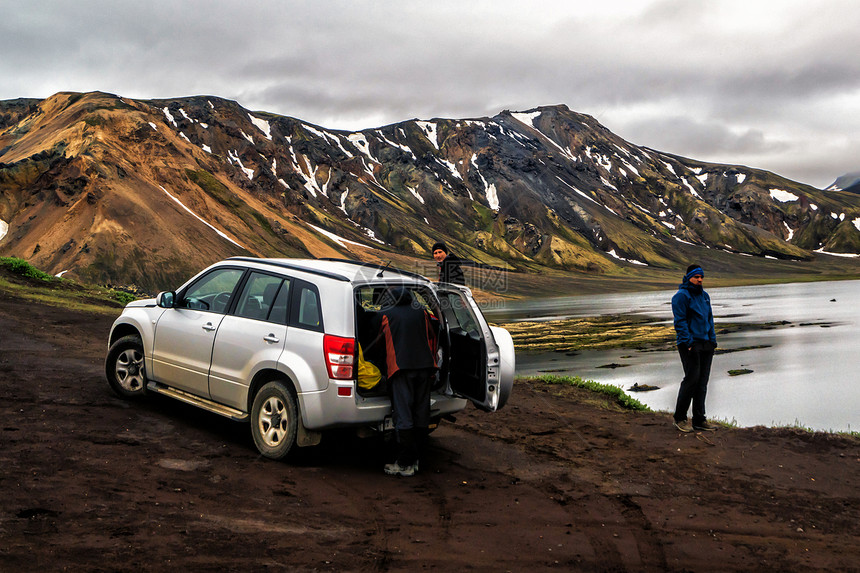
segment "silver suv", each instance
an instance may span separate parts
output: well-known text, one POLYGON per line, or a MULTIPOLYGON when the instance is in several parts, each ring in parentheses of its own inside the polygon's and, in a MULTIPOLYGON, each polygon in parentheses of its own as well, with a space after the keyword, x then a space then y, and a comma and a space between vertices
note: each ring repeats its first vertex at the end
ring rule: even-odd
POLYGON ((441 320, 439 375, 431 397, 432 424, 466 407, 468 400, 487 412, 503 407, 512 389, 516 356, 509 332, 488 324, 466 286, 432 283, 422 276, 385 266, 335 259, 306 260, 233 257, 208 267, 175 291, 160 293, 156 298, 129 303, 111 328, 106 364, 106 378, 115 392, 125 398, 137 398, 149 392, 163 394, 241 422, 249 420, 254 441, 261 454, 274 459, 284 458, 295 446, 317 445, 324 430, 344 427, 369 428, 379 431, 391 430, 391 404, 382 384, 367 391, 357 384, 358 348, 362 345, 364 357, 382 368, 384 349, 373 347, 374 334, 366 327, 375 313, 386 308, 391 287, 407 287, 415 301, 441 320))

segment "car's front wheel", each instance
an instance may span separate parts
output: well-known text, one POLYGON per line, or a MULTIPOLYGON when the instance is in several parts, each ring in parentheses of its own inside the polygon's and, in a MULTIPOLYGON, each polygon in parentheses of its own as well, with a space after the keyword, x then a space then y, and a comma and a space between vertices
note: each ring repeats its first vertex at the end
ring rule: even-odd
POLYGON ((251 413, 251 430, 256 447, 264 456, 274 459, 282 459, 286 457, 294 446, 296 441, 298 416, 295 396, 283 382, 273 381, 264 385, 255 396, 251 413))
POLYGON ((140 338, 134 334, 119 339, 110 346, 106 360, 106 377, 112 389, 121 397, 128 399, 138 398, 145 394, 146 377, 145 375, 143 346, 140 338))

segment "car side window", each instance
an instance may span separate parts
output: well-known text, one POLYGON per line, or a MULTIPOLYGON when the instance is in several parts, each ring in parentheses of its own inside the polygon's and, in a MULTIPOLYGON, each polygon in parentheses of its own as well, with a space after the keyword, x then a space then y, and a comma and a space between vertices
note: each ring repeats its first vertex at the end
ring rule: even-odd
POLYGON ((198 310, 220 313, 224 313, 229 305, 234 291, 245 270, 233 268, 221 268, 213 271, 200 278, 185 291, 177 307, 198 310))
POLYGON ((316 289, 309 284, 303 283, 296 286, 298 290, 295 303, 296 305, 293 316, 292 324, 306 329, 322 331, 322 318, 318 293, 316 289))
POLYGON ((289 307, 291 281, 288 279, 283 282, 274 299, 269 315, 268 320, 279 324, 287 324, 289 307))
POLYGON ((289 282, 280 277, 258 272, 252 272, 249 277, 239 298, 236 312, 236 316, 260 320, 266 320, 274 310, 277 296, 281 289, 289 290, 289 282))

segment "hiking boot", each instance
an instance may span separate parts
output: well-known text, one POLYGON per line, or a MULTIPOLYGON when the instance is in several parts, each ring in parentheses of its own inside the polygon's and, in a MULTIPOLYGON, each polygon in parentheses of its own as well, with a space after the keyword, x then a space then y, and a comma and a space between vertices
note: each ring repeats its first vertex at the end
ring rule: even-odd
POLYGON ((394 475, 408 477, 414 476, 418 463, 401 466, 398 461, 394 463, 385 465, 384 470, 387 475, 394 475))
POLYGON ((693 431, 692 426, 688 420, 676 421, 673 421, 673 425, 679 432, 689 433, 693 431))
POLYGON ((701 431, 712 432, 717 430, 717 428, 711 425, 705 421, 699 424, 692 425, 693 430, 697 431, 701 431))

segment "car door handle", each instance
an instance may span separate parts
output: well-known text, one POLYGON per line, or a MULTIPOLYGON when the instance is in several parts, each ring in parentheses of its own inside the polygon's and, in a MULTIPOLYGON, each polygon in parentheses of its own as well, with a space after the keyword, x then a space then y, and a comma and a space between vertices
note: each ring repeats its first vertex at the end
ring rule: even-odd
POLYGON ((273 343, 278 343, 281 341, 275 335, 270 333, 270 334, 264 337, 263 339, 268 342, 273 343))
POLYGON ((216 327, 210 322, 208 322, 202 326, 203 330, 210 332, 216 330, 216 327))

